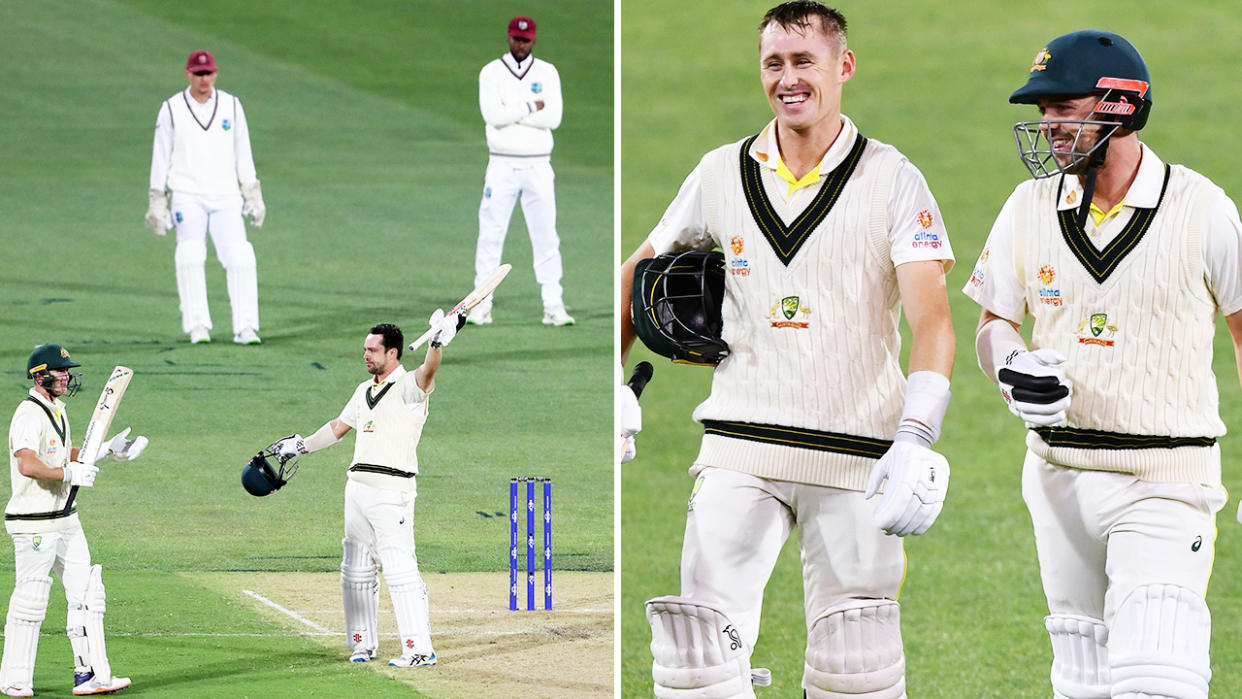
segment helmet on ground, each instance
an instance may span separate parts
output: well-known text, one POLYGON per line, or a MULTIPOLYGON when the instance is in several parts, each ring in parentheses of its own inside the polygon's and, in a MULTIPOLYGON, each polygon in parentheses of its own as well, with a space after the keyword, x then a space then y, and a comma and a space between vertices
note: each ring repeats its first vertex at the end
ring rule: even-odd
MULTIPOLYGON (((82 366, 72 360, 69 352, 58 344, 45 344, 36 347, 29 356, 27 366, 27 376, 35 381, 45 390, 50 391, 54 381, 50 373, 51 370, 76 368, 82 366)), ((66 394, 71 397, 77 393, 81 386, 81 373, 70 373, 66 394)))
POLYGON ((297 471, 299 464, 295 457, 282 460, 273 443, 258 453, 243 467, 241 478, 243 486, 248 493, 257 497, 265 496, 283 487, 297 471), (271 464, 278 464, 275 468, 271 464))
POLYGON ((1025 84, 1010 95, 1009 102, 1015 104, 1038 104, 1041 98, 1074 98, 1097 94, 1100 99, 1087 119, 1030 121, 1016 124, 1013 129, 1022 161, 1037 179, 1064 172, 1079 174, 1098 154, 1097 166, 1102 159, 1109 138, 1119 130, 1138 131, 1144 127, 1153 104, 1149 71, 1143 58, 1129 41, 1117 34, 1098 30, 1082 30, 1055 38, 1036 54, 1025 84), (1076 134, 1071 148, 1054 151, 1048 137, 1050 124, 1076 126, 1076 134), (1095 134, 1094 138, 1083 138, 1086 129, 1095 134))
POLYGON ((722 307, 725 279, 723 254, 718 251, 691 250, 660 255, 640 261, 635 268, 631 313, 637 335, 650 350, 676 362, 703 365, 716 365, 729 354, 728 346, 722 339, 722 307))

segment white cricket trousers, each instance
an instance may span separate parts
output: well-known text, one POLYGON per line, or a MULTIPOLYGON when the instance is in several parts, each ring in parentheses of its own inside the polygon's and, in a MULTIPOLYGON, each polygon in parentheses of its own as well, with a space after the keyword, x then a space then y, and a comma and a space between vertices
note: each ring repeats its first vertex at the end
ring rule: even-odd
MULTIPOLYGON (((541 296, 545 310, 563 306, 563 290, 560 283, 563 273, 562 260, 556 228, 556 211, 553 169, 548 158, 518 158, 492 155, 489 160, 485 176, 484 190, 479 210, 479 232, 476 251, 476 287, 502 263, 503 247, 515 203, 520 196, 523 215, 530 238, 535 276, 541 287, 541 296)), ((484 311, 490 311, 492 300, 490 296, 482 305, 484 311)))
POLYGON ((171 204, 176 230, 177 241, 175 264, 183 329, 187 334, 196 327, 213 328, 208 306, 205 272, 207 234, 211 236, 218 260, 225 270, 227 287, 232 309, 233 334, 249 329, 259 330, 256 259, 253 247, 247 240, 241 210, 243 201, 241 195, 211 196, 173 192, 171 204))
POLYGON ((862 492, 765 479, 725 469, 707 468, 700 473, 689 503, 681 566, 681 595, 720 609, 733 621, 747 645, 753 648, 758 637, 763 594, 779 553, 792 528, 796 527, 802 562, 806 621, 808 627, 833 606, 855 598, 896 599, 906 566, 900 537, 885 535, 876 525, 872 515, 873 503, 864 500, 862 492))
POLYGON ((32 576, 47 576, 54 572, 64 586, 66 598, 71 608, 84 606, 86 589, 91 568, 91 556, 84 532, 80 526, 53 532, 12 534, 15 553, 15 581, 32 576))
POLYGON ((414 536, 414 514, 415 492, 406 493, 374 487, 352 480, 347 481, 345 492, 345 537, 367 547, 380 563, 391 598, 404 653, 434 654, 429 625, 429 608, 426 587, 418 570, 414 536))
POLYGON ((1137 587, 1150 584, 1174 584, 1205 595, 1212 567, 1216 534, 1215 515, 1228 499, 1223 489, 1199 484, 1149 482, 1124 474, 1074 469, 1053 465, 1028 450, 1023 469, 1022 490, 1033 524, 1041 577, 1050 613, 1081 615, 1099 619, 1110 628, 1118 606, 1137 587))
POLYGON ((364 545, 373 551, 383 548, 395 548, 405 550, 413 557, 415 552, 414 529, 414 508, 416 493, 406 493, 374 487, 350 479, 346 482, 344 523, 346 537, 364 545))

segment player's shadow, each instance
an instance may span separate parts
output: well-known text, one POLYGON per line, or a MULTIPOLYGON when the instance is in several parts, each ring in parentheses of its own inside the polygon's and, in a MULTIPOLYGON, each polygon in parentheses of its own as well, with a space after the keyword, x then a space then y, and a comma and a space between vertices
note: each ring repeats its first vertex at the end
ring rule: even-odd
MULTIPOLYGON (((281 652, 265 649, 266 642, 263 637, 221 637, 217 639, 205 639, 201 637, 170 638, 165 636, 127 639, 128 643, 148 645, 151 653, 165 658, 162 671, 144 674, 134 685, 134 690, 161 690, 184 691, 183 696, 195 696, 200 687, 216 686, 211 692, 211 696, 230 696, 229 686, 237 687, 238 696, 254 694, 243 690, 249 682, 251 687, 271 686, 294 669, 301 674, 318 673, 321 666, 339 666, 343 658, 320 644, 307 643, 303 648, 281 652), (233 653, 228 659, 202 664, 204 640, 218 642, 212 644, 214 653, 233 653), (239 639, 249 643, 238 644, 239 639)), ((289 642, 292 638, 282 635, 281 641, 289 642)))

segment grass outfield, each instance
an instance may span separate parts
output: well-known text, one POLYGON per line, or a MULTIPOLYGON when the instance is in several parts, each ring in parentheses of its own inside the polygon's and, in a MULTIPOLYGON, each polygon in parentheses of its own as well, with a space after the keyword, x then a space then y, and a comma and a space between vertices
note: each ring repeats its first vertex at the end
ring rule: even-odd
MULTIPOLYGON (((109 589, 110 652, 117 673, 135 678, 134 692, 154 696, 342 696, 342 681, 350 694, 409 696, 409 686, 343 661, 343 651, 242 593, 270 575, 319 574, 323 608, 337 608, 344 470, 353 440, 306 458, 289 487, 260 501, 240 488, 240 468, 257 449, 292 431, 307 434, 336 415, 364 373, 360 344, 370 324, 391 319, 417 337, 433 309, 451 306, 472 287, 477 210, 487 156, 477 104, 477 72, 505 50, 505 23, 516 13, 538 20, 536 55, 558 64, 567 103, 555 153, 566 299, 577 326, 545 328, 521 215, 514 216, 506 257, 516 268, 499 292, 493 326, 468 329, 448 348, 421 447, 417 531, 420 565, 433 591, 433 635, 453 649, 456 618, 434 611, 464 607, 440 576, 494 572, 498 582, 479 606, 504 609, 507 481, 512 475, 553 477, 555 567, 596 579, 611 578, 614 558, 611 450, 612 246, 613 36, 612 3, 321 2, 250 3, 218 0, 182 6, 147 0, 0 5, 0 62, 9 67, 0 116, 11 132, 0 147, 0 213, 0 380, 10 411, 25 394, 24 360, 36 342, 62 342, 87 371, 85 391, 68 404, 79 437, 103 379, 116 363, 137 371, 117 422, 151 438, 149 450, 135 464, 104 463, 97 487, 79 497, 84 525, 109 589), (269 214, 264 229, 248 232, 258 255, 263 347, 233 346, 223 272, 212 256, 207 265, 215 342, 191 347, 180 330, 170 237, 156 238, 143 227, 152 130, 159 102, 186 85, 181 66, 191 49, 212 49, 221 68, 218 86, 244 100, 269 214)), ((68 694, 70 669, 59 584, 55 587, 35 678, 41 697, 68 694)), ((488 658, 487 649, 465 656, 441 652, 439 673, 488 658)), ((612 647, 611 614, 581 640, 612 647)), ((8 599, 12 558, 0 558, 0 599, 8 599)), ((611 661, 582 671, 610 687, 611 661)), ((422 350, 404 360, 411 369, 421 361, 422 350)))
MULTIPOLYGON (((908 572, 902 596, 909 693, 918 697, 1048 697, 1050 650, 1042 619, 1046 613, 1029 522, 1019 491, 1023 431, 975 365, 972 340, 979 308, 961 293, 994 218, 1011 189, 1028 175, 1018 160, 1010 128, 1015 121, 1036 118, 1035 110, 1006 104, 1008 94, 1023 83, 1034 52, 1051 37, 1080 28, 1107 28, 1129 37, 1143 52, 1153 75, 1154 112, 1143 137, 1166 161, 1184 163, 1207 175, 1237 199, 1242 196, 1242 174, 1235 164, 1242 137, 1228 118, 1240 90, 1224 77, 1234 73, 1233 38, 1242 22, 1234 4, 1221 1, 1136 7, 1116 0, 1055 6, 1044 3, 1018 6, 973 0, 948 5, 906 1, 840 5, 850 23, 850 44, 858 56, 858 73, 845 89, 845 110, 867 135, 894 144, 921 168, 942 207, 958 262, 947 279, 959 347, 952 402, 939 447, 953 464, 953 481, 945 511, 928 535, 907 541, 908 572)), ((703 152, 757 131, 771 116, 759 84, 756 27, 767 4, 625 1, 622 6, 622 258, 638 247, 703 152)), ((684 473, 697 451, 702 429, 688 417, 709 389, 709 371, 656 359, 655 375, 643 396, 644 430, 638 439, 638 458, 622 470, 622 693, 626 698, 650 695, 650 632, 643 615, 643 600, 679 591, 678 564, 685 505, 693 481, 684 473)), ((1242 529, 1234 519, 1236 495, 1219 515, 1218 555, 1208 597, 1213 613, 1213 696, 1242 696, 1242 529)), ((773 687, 758 690, 759 697, 796 697, 802 671, 805 628, 797 551, 788 545, 766 590, 763 628, 752 663, 773 670, 773 687)), ((1215 367, 1222 394, 1222 414, 1232 430, 1242 426, 1242 401, 1228 337, 1221 322, 1215 367)), ((1242 484, 1242 447, 1232 434, 1222 441, 1226 486, 1242 484)), ((630 363, 652 356, 640 348, 630 363)))

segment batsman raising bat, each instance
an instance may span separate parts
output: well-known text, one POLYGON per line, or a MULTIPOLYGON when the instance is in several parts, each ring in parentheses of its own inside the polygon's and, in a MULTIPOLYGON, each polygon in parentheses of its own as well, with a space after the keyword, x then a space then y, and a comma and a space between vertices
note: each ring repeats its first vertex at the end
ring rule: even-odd
POLYGON ((119 462, 135 459, 147 445, 146 437, 129 438, 129 427, 104 443, 102 438, 133 371, 118 366, 104 388, 88 433, 100 435, 83 441, 82 449, 72 447, 70 425, 61 396, 74 396, 81 386, 80 375, 69 370, 80 366, 60 344, 37 346, 28 359, 27 374, 34 383, 27 396, 18 406, 10 423, 9 446, 12 493, 5 510, 5 526, 15 545, 15 588, 9 601, 0 666, 0 693, 6 696, 33 696, 33 673, 41 623, 45 617, 52 581, 50 574, 54 571, 63 583, 68 606, 67 629, 75 661, 74 695, 104 694, 130 686, 130 678, 113 676, 107 657, 103 629, 106 598, 99 565, 92 565, 89 548, 75 507, 77 489, 93 486, 98 469, 95 462, 112 454, 119 462))
POLYGON ((372 378, 359 384, 341 414, 305 439, 296 433, 271 445, 282 465, 298 455, 312 453, 337 443, 351 429, 358 430, 345 491, 343 555, 341 577, 348 642, 353 662, 370 662, 377 654, 378 571, 382 570, 390 592, 401 641, 401 654, 388 662, 395 667, 433 666, 437 662, 430 635, 427 589, 419 573, 414 542, 414 510, 418 464, 416 451, 429 411, 429 402, 444 349, 465 322, 464 309, 446 315, 439 309, 431 317, 430 343, 423 364, 410 373, 400 363, 405 340, 399 327, 386 323, 373 326, 364 340, 363 360, 372 378))

